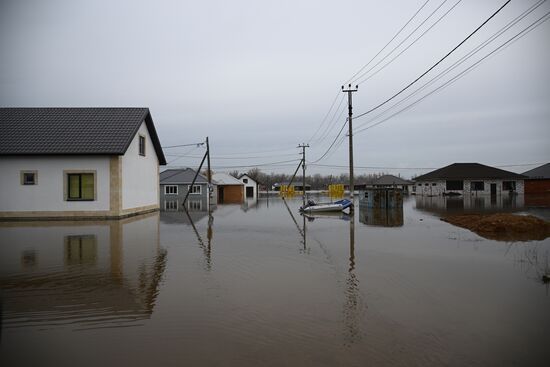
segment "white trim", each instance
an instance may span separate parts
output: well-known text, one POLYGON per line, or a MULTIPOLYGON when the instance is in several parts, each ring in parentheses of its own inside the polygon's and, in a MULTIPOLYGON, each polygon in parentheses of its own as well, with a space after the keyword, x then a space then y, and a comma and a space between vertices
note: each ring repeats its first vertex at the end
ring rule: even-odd
POLYGON ((164 194, 167 195, 178 195, 178 185, 164 185, 164 194), (175 192, 168 192, 168 188, 170 187, 171 188, 175 187, 175 192))
POLYGON ((198 187, 198 192, 192 192, 191 189, 191 185, 188 185, 187 187, 187 191, 188 189, 190 195, 201 195, 202 193, 202 185, 193 185, 194 188, 198 187))

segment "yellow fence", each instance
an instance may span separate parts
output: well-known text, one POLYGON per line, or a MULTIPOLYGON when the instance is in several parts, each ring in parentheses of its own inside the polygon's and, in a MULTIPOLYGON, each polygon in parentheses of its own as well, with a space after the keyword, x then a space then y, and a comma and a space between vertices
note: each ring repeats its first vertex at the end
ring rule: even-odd
POLYGON ((291 196, 295 195, 295 190, 294 186, 282 185, 280 188, 280 195, 283 196, 291 196))
POLYGON ((344 185, 342 184, 333 184, 328 186, 329 196, 332 197, 343 197, 344 195, 344 185))

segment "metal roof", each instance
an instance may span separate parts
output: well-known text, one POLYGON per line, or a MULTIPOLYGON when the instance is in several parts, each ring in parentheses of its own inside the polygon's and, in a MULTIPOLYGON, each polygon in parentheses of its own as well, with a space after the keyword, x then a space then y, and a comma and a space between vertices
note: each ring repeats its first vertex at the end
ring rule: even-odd
MULTIPOLYGON (((193 181, 196 171, 190 168, 186 168, 184 169, 169 169, 164 171, 160 173, 160 184, 189 184, 193 181)), ((206 177, 199 173, 195 182, 196 183, 207 183, 208 181, 206 177)))
POLYGON ((392 175, 383 175, 376 179, 371 183, 374 185, 409 185, 413 184, 412 182, 396 176, 392 175))
POLYGON ((212 175, 212 179, 215 180, 218 185, 244 185, 241 181, 234 177, 228 174, 222 173, 215 173, 212 175))
POLYGON ((165 165, 166 161, 148 108, 0 108, 0 155, 124 155, 143 121, 145 121, 160 164, 165 165))
POLYGON ((433 171, 415 178, 414 181, 426 181, 442 179, 444 180, 480 179, 478 180, 486 179, 524 179, 528 177, 522 175, 496 168, 477 163, 455 163, 433 171))
POLYGON ((550 177, 550 163, 548 163, 538 167, 522 173, 523 175, 527 176, 532 179, 549 179, 550 177))

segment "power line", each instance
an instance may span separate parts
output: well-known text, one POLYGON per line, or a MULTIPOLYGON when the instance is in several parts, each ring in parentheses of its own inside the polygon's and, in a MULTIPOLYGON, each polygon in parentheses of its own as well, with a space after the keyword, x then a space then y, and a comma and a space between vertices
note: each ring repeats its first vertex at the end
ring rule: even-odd
POLYGON ((354 78, 359 74, 379 55, 383 52, 386 48, 404 29, 418 14, 427 4, 430 0, 427 0, 413 15, 401 28, 386 44, 383 48, 379 50, 377 54, 373 57, 363 66, 351 77, 343 84, 348 84, 355 80, 354 78))
POLYGON ((331 111, 335 104, 338 99, 338 97, 340 94, 339 90, 338 92, 335 96, 333 101, 329 109, 322 120, 321 124, 319 126, 312 136, 310 138, 308 141, 309 144, 324 124, 331 111))
MULTIPOLYGON (((214 160, 246 160, 250 159, 267 158, 269 157, 264 156, 259 156, 237 157, 228 157, 212 156, 211 159, 214 160)), ((289 153, 291 154, 270 155, 269 158, 274 157, 283 157, 294 156, 298 153, 289 153)), ((186 157, 191 158, 202 158, 202 156, 190 155, 185 155, 186 157)), ((175 154, 164 154, 167 156, 176 156, 183 157, 183 156, 175 154)))
POLYGON ((324 158, 328 153, 334 145, 336 142, 336 141, 342 132, 345 127, 347 123, 347 118, 346 121, 345 121, 337 135, 331 144, 321 157, 314 161, 312 162, 314 163, 318 162, 324 158))
POLYGON ((381 124, 399 114, 411 108, 426 98, 453 83, 464 76, 471 71, 487 58, 518 40, 542 24, 549 19, 550 12, 547 13, 511 38, 494 50, 451 79, 432 91, 402 109, 382 120, 366 127, 355 131, 356 134, 381 124))
POLYGON ((462 41, 443 57, 418 77, 394 95, 378 105, 363 113, 359 114, 356 118, 359 118, 374 111, 375 110, 381 107, 395 98, 413 85, 419 80, 436 67, 456 50, 462 45, 470 38, 480 29, 495 16, 506 6, 510 3, 511 0, 507 0, 503 5, 488 18, 479 26, 462 41))
POLYGON ((329 123, 319 138, 314 141, 314 143, 320 143, 325 140, 331 130, 331 126, 333 122, 337 122, 344 112, 345 110, 345 105, 343 105, 344 97, 345 99, 344 95, 341 95, 341 98, 337 108, 336 109, 329 123))
POLYGON ((372 118, 369 122, 359 125, 358 129, 369 124, 385 114, 389 111, 400 105, 439 80, 450 72, 455 69, 491 43, 497 38, 543 4, 547 0, 540 0, 536 3, 512 20, 486 40, 470 51, 465 55, 448 67, 422 86, 383 112, 372 118))
POLYGON ((185 144, 169 146, 162 146, 163 149, 174 148, 181 147, 194 146, 198 146, 206 144, 204 143, 206 142, 201 142, 199 143, 195 143, 185 144))
MULTIPOLYGON (((462 0, 459 0, 449 9, 438 19, 418 37, 412 42, 408 46, 386 63, 383 66, 367 77, 356 83, 362 84, 369 80, 395 61, 399 57, 417 42, 435 26, 455 8, 462 0)), ((374 69, 373 68, 368 71, 374 69)))
MULTIPOLYGON (((403 170, 424 170, 433 169, 431 170, 442 168, 440 167, 398 167, 376 166, 355 166, 355 168, 362 169, 380 169, 403 170)), ((542 165, 547 162, 538 162, 536 163, 510 164, 502 165, 490 165, 493 167, 499 168, 512 167, 533 166, 542 165)), ((319 164, 309 163, 309 165, 318 167, 335 168, 340 168, 344 169, 349 167, 344 165, 339 165, 319 164)))

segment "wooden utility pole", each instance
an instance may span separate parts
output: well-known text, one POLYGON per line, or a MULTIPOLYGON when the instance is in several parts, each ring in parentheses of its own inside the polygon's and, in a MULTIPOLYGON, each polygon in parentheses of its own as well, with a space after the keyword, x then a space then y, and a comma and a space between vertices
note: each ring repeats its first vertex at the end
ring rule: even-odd
POLYGON ((302 144, 298 146, 298 148, 302 148, 302 164, 303 178, 302 182, 303 196, 303 207, 305 207, 306 203, 306 191, 305 174, 306 166, 305 161, 306 163, 305 152, 305 148, 309 147, 309 144, 306 144, 302 143, 302 144))
POLYGON ((350 198, 353 202, 354 192, 354 179, 353 156, 353 146, 352 123, 352 93, 358 91, 358 85, 355 86, 355 89, 352 89, 351 84, 348 84, 348 89, 344 89, 344 86, 342 86, 342 92, 348 92, 348 121, 349 133, 348 131, 349 139, 349 180, 350 198))
POLYGON ((211 201, 210 199, 211 193, 210 191, 212 186, 211 183, 211 174, 210 156, 209 143, 209 139, 207 135, 206 139, 207 155, 207 178, 208 182, 207 189, 207 199, 208 211, 210 214, 210 205, 211 201))

